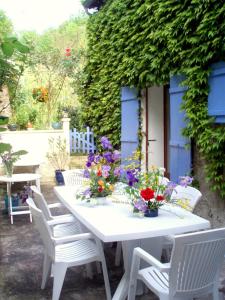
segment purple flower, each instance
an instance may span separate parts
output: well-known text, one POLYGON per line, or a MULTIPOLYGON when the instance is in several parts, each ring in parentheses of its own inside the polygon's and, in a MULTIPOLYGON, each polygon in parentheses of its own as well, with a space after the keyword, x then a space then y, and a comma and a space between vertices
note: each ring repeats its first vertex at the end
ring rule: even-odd
POLYGON ((101 139, 101 142, 103 149, 112 149, 112 145, 108 139, 108 138, 103 136, 101 139))
POLYGON ((118 177, 120 177, 123 173, 123 169, 120 167, 116 167, 114 170, 114 175, 118 177))
POLYGON ((179 179, 179 184, 184 187, 187 187, 189 184, 190 186, 193 180, 193 178, 188 176, 180 176, 179 179))
POLYGON ((91 195, 91 191, 89 187, 88 189, 87 189, 81 193, 85 196, 88 197, 92 196, 91 195))
POLYGON ((147 207, 146 203, 142 200, 138 200, 138 201, 134 203, 134 207, 138 210, 144 212, 146 211, 147 207))
POLYGON ((119 151, 118 150, 114 150, 113 154, 112 155, 113 160, 116 161, 120 160, 120 158, 121 156, 119 151))
POLYGON ((105 152, 103 155, 103 156, 106 160, 108 163, 113 163, 114 161, 112 157, 112 153, 110 152, 105 152))
POLYGON ((86 161, 86 166, 89 167, 91 167, 92 163, 93 161, 94 163, 95 157, 94 153, 89 153, 87 163, 86 161))
POLYGON ((83 175, 85 178, 90 178, 90 174, 89 170, 85 169, 83 175))
POLYGON ((128 185, 131 186, 135 185, 133 184, 139 181, 138 180, 135 176, 134 174, 134 170, 132 170, 128 169, 127 172, 126 176, 128 181, 128 185))
POLYGON ((96 155, 95 158, 95 160, 94 160, 96 164, 99 163, 102 157, 101 155, 96 155))
POLYGON ((102 175, 105 179, 106 178, 109 176, 109 172, 111 168, 110 166, 104 165, 102 167, 102 175))
POLYGON ((164 194, 166 197, 170 197, 171 196, 173 191, 177 185, 177 184, 171 181, 169 182, 168 183, 165 190, 164 194))
POLYGON ((89 161, 86 162, 86 167, 91 167, 92 163, 89 161))

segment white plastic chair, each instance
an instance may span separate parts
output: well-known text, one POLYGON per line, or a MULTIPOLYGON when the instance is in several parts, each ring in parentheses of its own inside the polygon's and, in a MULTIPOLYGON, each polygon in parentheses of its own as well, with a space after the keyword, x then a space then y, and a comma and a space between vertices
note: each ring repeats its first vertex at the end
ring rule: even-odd
POLYGON ((174 190, 171 196, 171 200, 172 199, 188 200, 188 204, 190 208, 191 211, 193 211, 195 207, 202 197, 202 196, 201 192, 197 189, 189 186, 185 187, 178 185, 174 190))
POLYGON ((43 213, 47 221, 54 220, 55 220, 57 224, 57 220, 58 221, 61 223, 63 223, 63 219, 65 222, 72 222, 76 220, 73 216, 72 214, 66 214, 55 216, 52 215, 51 210, 53 208, 57 208, 62 207, 64 206, 60 203, 59 202, 51 204, 47 204, 47 202, 44 197, 42 193, 40 192, 36 186, 32 186, 30 187, 33 192, 34 196, 34 199, 33 199, 36 205, 43 213))
POLYGON ((64 180, 65 185, 69 186, 80 185, 80 186, 84 185, 84 184, 89 182, 89 179, 84 177, 84 170, 82 169, 75 169, 71 170, 67 170, 63 172, 62 173, 64 180))
MULTIPOLYGON (((174 190, 171 196, 171 199, 178 200, 188 200, 188 207, 192 213, 195 207, 202 197, 202 196, 201 192, 197 189, 189 186, 185 187, 178 185, 174 190)), ((164 258, 168 261, 169 259, 172 247, 171 239, 168 237, 163 238, 165 239, 163 246, 163 248, 164 258)))
POLYGON ((27 202, 32 213, 35 223, 40 234, 45 247, 45 253, 43 267, 43 272, 41 288, 44 289, 52 267, 53 275, 54 279, 53 284, 53 294, 52 299, 57 300, 59 299, 65 275, 68 267, 77 266, 89 263, 95 261, 101 262, 103 271, 107 300, 111 300, 111 294, 106 264, 101 242, 90 233, 77 234, 59 238, 55 238, 52 233, 51 226, 49 225, 54 225, 54 221, 46 221, 45 217, 41 210, 37 208, 33 200, 30 197, 27 202))
MULTIPOLYGON (((36 206, 42 211, 46 221, 51 221, 53 234, 54 237, 64 237, 68 235, 70 235, 87 232, 87 229, 71 214, 65 214, 57 216, 52 216, 50 208, 61 207, 62 205, 61 203, 57 203, 51 204, 48 205, 43 195, 36 187, 37 186, 31 186, 31 190, 32 190, 34 194, 33 201, 34 201, 36 206)), ((93 275, 91 266, 90 264, 86 266, 87 277, 92 279, 93 275)))
POLYGON ((134 300, 136 291, 137 279, 143 281, 147 287, 153 291, 158 296, 160 300, 179 300, 192 299, 199 296, 205 296, 211 293, 214 300, 219 300, 218 287, 219 273, 224 260, 225 244, 225 228, 199 232, 176 236, 174 238, 174 246, 170 263, 163 264, 141 248, 135 248, 134 250, 131 270, 131 274, 128 295, 128 300, 134 300), (139 269, 140 263, 140 258, 152 266, 143 269, 139 269))

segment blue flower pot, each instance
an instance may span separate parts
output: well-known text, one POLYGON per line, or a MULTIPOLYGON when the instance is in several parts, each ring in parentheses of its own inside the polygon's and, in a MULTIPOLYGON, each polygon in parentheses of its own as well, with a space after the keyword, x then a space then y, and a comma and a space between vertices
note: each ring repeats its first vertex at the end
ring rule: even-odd
MULTIPOLYGON (((12 196, 12 207, 18 207, 19 205, 19 197, 17 196, 12 195, 11 198, 12 196)), ((5 195, 4 198, 5 206, 5 210, 8 210, 9 203, 8 199, 8 195, 5 195)))
POLYGON ((60 122, 52 122, 52 128, 58 130, 62 128, 62 123, 60 122))
POLYGON ((58 185, 64 185, 65 183, 64 184, 64 179, 62 173, 64 170, 55 170, 55 178, 58 185))
POLYGON ((147 217, 157 217, 158 215, 158 209, 153 210, 147 209, 149 210, 145 211, 144 216, 147 217))

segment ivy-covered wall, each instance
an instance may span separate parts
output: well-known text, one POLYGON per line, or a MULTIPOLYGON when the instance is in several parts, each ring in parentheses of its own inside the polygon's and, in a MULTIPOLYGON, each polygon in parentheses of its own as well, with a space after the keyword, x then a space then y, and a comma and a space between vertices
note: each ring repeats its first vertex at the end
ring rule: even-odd
POLYGON ((221 196, 225 198, 225 125, 215 125, 212 118, 208 118, 207 107, 207 99, 209 90, 208 83, 208 78, 210 71, 210 65, 214 62, 225 59, 225 5, 223 0, 185 0, 181 1, 175 0, 108 0, 100 11, 90 17, 88 24, 88 52, 87 65, 81 80, 79 92, 81 101, 83 105, 83 117, 94 129, 100 135, 105 134, 112 138, 114 144, 119 143, 120 127, 120 87, 127 85, 141 88, 157 84, 161 85, 168 83, 171 75, 178 74, 184 74, 186 79, 183 83, 188 89, 184 97, 183 106, 189 119, 188 125, 184 133, 194 139, 201 154, 206 162, 206 178, 211 181, 211 188, 219 192, 221 196))

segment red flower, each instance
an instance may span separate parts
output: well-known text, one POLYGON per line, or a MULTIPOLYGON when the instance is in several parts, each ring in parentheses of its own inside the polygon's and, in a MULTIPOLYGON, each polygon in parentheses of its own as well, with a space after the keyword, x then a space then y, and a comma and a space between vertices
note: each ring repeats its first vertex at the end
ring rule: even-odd
POLYGON ((99 185, 98 190, 100 193, 103 191, 103 188, 100 186, 99 185))
POLYGON ((156 198, 157 201, 163 201, 164 199, 163 195, 158 195, 156 198))
POLYGON ((97 172, 97 176, 100 176, 98 177, 102 176, 102 174, 101 170, 98 170, 97 172))
POLYGON ((70 48, 66 48, 65 51, 66 51, 65 55, 67 56, 71 56, 71 49, 70 48))
POLYGON ((150 189, 151 188, 147 188, 140 191, 140 193, 141 197, 146 201, 150 200, 150 199, 154 198, 154 190, 150 189))

